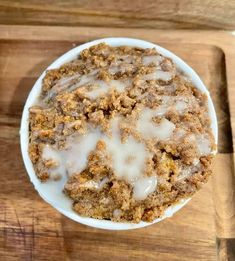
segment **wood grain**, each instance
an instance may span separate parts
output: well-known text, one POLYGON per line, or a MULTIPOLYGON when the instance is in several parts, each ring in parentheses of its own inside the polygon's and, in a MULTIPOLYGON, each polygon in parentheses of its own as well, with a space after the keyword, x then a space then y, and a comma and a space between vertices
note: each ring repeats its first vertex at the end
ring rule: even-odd
POLYGON ((191 0, 164 0, 166 1, 158 0, 132 1, 126 0, 117 1, 113 0, 109 1, 103 0, 94 1, 90 0, 82 0, 78 1, 72 0, 67 1, 57 0, 48 1, 42 0, 25 0, 21 1, 11 0, 0 0, 0 24, 43 25, 92 26, 114 27, 127 28, 125 27, 138 28, 156 28, 160 29, 164 28, 173 29, 228 29, 235 30, 235 2, 230 0, 213 0, 199 0, 195 1, 191 0))
POLYGON ((235 240, 233 239, 223 239, 218 238, 217 241, 217 246, 219 251, 218 252, 218 260, 222 260, 225 261, 227 260, 231 261, 235 260, 235 240))
POLYGON ((222 260, 233 260, 234 252, 235 225, 234 194, 234 169, 231 124, 235 122, 234 118, 235 112, 232 103, 228 104, 227 91, 229 95, 229 100, 235 99, 234 87, 233 62, 235 56, 234 39, 227 33, 178 31, 170 32, 151 30, 129 30, 89 28, 44 27, 0 26, 0 122, 1 128, 0 139, 0 257, 4 260, 164 260, 215 260, 217 255, 222 260), (22 109, 28 93, 39 74, 58 56, 76 45, 88 40, 108 36, 116 36, 121 34, 132 37, 140 37, 155 42, 169 49, 187 61, 200 75, 210 90, 215 103, 219 122, 220 133, 219 140, 219 153, 216 159, 213 179, 179 212, 172 218, 155 225, 146 228, 130 231, 106 231, 87 227, 74 222, 61 215, 39 197, 29 180, 21 159, 18 133, 22 109))
POLYGON ((230 238, 235 238, 235 230, 234 232, 235 224, 235 219, 234 215, 235 211, 235 175, 227 175, 227 173, 234 174, 234 166, 232 158, 232 154, 218 154, 214 162, 213 167, 213 171, 217 174, 212 176, 213 187, 213 197, 214 201, 215 217, 216 233, 217 237, 221 238, 225 237, 230 238), (232 184, 232 189, 230 188, 232 184))

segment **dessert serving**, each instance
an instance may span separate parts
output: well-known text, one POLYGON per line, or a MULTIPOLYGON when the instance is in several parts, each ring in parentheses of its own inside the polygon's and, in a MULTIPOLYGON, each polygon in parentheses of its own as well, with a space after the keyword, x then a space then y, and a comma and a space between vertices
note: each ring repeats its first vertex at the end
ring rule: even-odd
POLYGON ((180 200, 190 198, 208 179, 211 174, 211 163, 216 147, 208 110, 208 100, 207 95, 194 86, 190 79, 174 63, 171 59, 162 55, 155 49, 124 46, 113 47, 102 43, 83 50, 77 58, 55 69, 48 70, 42 82, 41 95, 29 109, 29 143, 28 152, 38 178, 41 182, 51 184, 63 184, 61 191, 73 202, 72 207, 75 212, 81 216, 120 222, 128 222, 137 223, 141 221, 150 222, 162 216, 168 207, 177 204, 180 200))

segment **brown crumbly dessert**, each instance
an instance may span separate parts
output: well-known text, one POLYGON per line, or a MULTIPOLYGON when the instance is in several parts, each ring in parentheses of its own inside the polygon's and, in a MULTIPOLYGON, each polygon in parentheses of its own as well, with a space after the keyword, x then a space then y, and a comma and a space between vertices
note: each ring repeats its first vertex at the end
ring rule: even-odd
POLYGON ((128 222, 152 221, 162 215, 165 209, 183 199, 191 197, 208 179, 211 174, 211 162, 215 148, 215 144, 210 125, 207 104, 207 97, 192 85, 190 81, 175 66, 172 60, 161 55, 154 49, 143 49, 124 46, 118 47, 111 47, 105 44, 99 44, 83 51, 76 60, 66 64, 57 69, 49 70, 43 80, 42 92, 38 104, 30 108, 30 136, 29 153, 38 177, 42 182, 64 180, 64 193, 73 200, 73 209, 80 215, 94 218, 128 222))

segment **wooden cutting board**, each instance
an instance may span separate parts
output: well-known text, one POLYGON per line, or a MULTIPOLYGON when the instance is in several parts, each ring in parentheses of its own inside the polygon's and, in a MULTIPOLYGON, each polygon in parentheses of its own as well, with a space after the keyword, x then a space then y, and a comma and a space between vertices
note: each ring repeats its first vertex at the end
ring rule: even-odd
POLYGON ((135 29, 130 29, 66 27, 8 26, 0 26, 0 124, 1 128, 0 135, 0 260, 177 260, 217 260, 235 260, 235 186, 233 146, 235 139, 234 131, 235 127, 235 37, 225 32, 201 31, 170 31, 135 29), (19 127, 22 110, 28 94, 38 76, 53 60, 68 50, 86 41, 93 39, 111 36, 125 36, 139 38, 154 42, 172 51, 181 57, 198 72, 210 91, 216 108, 219 125, 219 152, 214 162, 214 174, 210 181, 193 198, 190 203, 172 217, 152 226, 131 231, 107 231, 88 227, 77 223, 63 216, 42 200, 34 189, 30 182, 22 162, 19 141, 19 127))

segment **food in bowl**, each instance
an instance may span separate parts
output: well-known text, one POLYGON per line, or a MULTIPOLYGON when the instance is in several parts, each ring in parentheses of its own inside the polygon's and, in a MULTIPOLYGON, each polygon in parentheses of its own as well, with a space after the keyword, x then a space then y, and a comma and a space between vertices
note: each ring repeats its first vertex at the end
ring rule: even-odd
POLYGON ((157 218, 162 216, 168 207, 176 204, 181 200, 191 197, 208 179, 211 174, 211 163, 216 147, 209 116, 207 96, 194 86, 188 77, 178 69, 172 60, 158 53, 156 49, 123 46, 115 47, 102 43, 83 50, 76 59, 56 69, 48 70, 43 80, 41 94, 35 105, 30 107, 29 131, 29 154, 37 176, 42 182, 58 182, 63 180, 64 186, 64 192, 73 202, 73 208, 79 215, 83 216, 120 222, 130 222, 137 223, 141 221, 150 222, 157 218))

